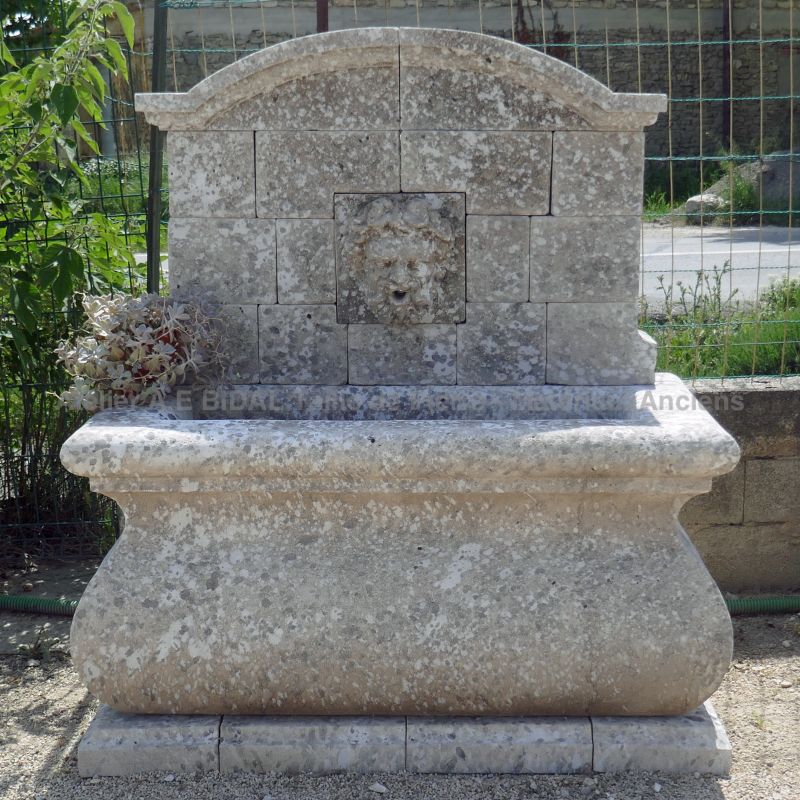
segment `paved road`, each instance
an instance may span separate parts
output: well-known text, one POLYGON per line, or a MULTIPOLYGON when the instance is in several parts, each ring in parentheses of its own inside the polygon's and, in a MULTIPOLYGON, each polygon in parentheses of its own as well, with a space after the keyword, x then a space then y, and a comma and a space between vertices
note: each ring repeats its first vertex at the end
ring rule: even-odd
MULTIPOLYGON (((666 283, 681 281, 694 286, 698 269, 710 270, 715 266, 721 269, 726 262, 730 262, 731 272, 724 278, 723 293, 738 289, 736 299, 751 300, 772 281, 786 276, 788 267, 791 277, 800 278, 800 230, 766 226, 761 232, 757 227, 743 227, 730 230, 724 227, 683 227, 672 229, 668 226, 645 225, 642 248, 644 293, 651 304, 662 305, 664 297, 658 286, 658 277, 663 275, 666 283)), ((679 296, 676 288, 674 297, 679 296)))

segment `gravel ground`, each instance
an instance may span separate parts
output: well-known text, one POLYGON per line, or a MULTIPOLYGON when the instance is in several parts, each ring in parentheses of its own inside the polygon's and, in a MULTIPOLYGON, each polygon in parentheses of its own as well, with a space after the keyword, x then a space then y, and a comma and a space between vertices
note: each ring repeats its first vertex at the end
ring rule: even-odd
POLYGON ((609 800, 723 800, 800 800, 800 615, 736 619, 736 656, 731 670, 713 700, 726 726, 734 749, 732 777, 724 780, 699 775, 679 777, 649 773, 634 773, 621 776, 470 776, 464 777, 391 775, 308 777, 239 776, 154 774, 132 778, 79 778, 75 761, 77 743, 93 715, 96 703, 80 685, 66 657, 53 654, 49 663, 19 655, 0 659, 0 797, 10 800, 58 799, 105 800, 188 798, 200 800, 230 798, 249 800, 373 800, 382 797, 392 800, 545 800, 567 798, 609 800), (369 789, 377 782, 387 789, 384 793, 369 789))

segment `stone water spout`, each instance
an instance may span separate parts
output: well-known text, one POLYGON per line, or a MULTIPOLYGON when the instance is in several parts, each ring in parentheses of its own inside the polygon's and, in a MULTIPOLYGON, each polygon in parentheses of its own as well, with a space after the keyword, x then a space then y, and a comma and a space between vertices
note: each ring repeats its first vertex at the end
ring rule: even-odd
POLYGON ((677 715, 695 709, 713 693, 730 664, 731 624, 720 593, 676 517, 679 509, 738 461, 738 448, 675 376, 655 374, 655 342, 636 329, 644 128, 667 106, 663 96, 617 94, 555 58, 496 38, 452 31, 379 28, 318 35, 270 47, 225 68, 184 94, 137 95, 137 109, 168 134, 170 181, 170 280, 173 293, 203 291, 221 303, 227 339, 237 357, 221 388, 188 387, 171 408, 102 411, 65 443, 61 459, 124 510, 125 529, 79 602, 72 629, 72 657, 89 691, 117 710, 143 713, 313 715, 677 715))

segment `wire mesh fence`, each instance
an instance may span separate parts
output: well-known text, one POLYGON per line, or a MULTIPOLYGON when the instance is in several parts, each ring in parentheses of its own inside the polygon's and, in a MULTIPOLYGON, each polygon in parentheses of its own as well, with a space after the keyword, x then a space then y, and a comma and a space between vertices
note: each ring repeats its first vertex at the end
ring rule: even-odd
MULTIPOLYGON (((795 151, 798 0, 368 0, 168 0, 162 4, 127 2, 137 22, 134 47, 124 49, 130 79, 107 73, 108 96, 102 125, 92 120, 101 154, 83 153, 88 180, 64 185, 86 211, 123 219, 133 261, 112 275, 99 249, 96 264, 89 262, 90 289, 143 290, 147 283, 145 260, 149 245, 152 266, 163 247, 168 216, 168 184, 160 150, 144 120, 134 112, 133 94, 151 88, 154 55, 160 60, 165 90, 185 91, 215 71, 268 45, 319 31, 378 25, 444 27, 482 32, 514 40, 579 68, 616 91, 662 92, 669 96, 669 111, 647 132, 644 210, 641 243, 641 326, 659 342, 658 367, 686 378, 800 375, 800 267, 793 235, 800 204, 795 151), (145 235, 149 193, 151 214, 158 214, 149 243, 145 235), (151 171, 151 146, 157 160, 151 171)), ((62 388, 63 379, 50 358, 26 381, 13 380, 7 337, 0 348, 5 431, 2 456, 0 534, 18 550, 33 549, 78 553, 114 538, 115 511, 59 467, 57 452, 61 441, 81 420, 55 407, 51 393, 62 388)), ((20 61, 51 49, 63 31, 65 0, 23 0, 3 5, 4 39, 20 61)), ((42 354, 80 322, 53 306, 41 339, 42 354)))

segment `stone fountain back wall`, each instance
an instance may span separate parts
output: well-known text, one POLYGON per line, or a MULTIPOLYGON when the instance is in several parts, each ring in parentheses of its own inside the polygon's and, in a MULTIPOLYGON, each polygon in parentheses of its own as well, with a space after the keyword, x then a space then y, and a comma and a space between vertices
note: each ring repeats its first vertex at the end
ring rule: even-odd
POLYGON ((476 54, 459 33, 450 33, 449 48, 416 32, 407 46, 397 44, 398 30, 382 29, 365 48, 363 30, 350 56, 345 33, 336 34, 343 46, 310 74, 279 76, 280 64, 254 77, 238 101, 207 110, 196 131, 169 123, 170 212, 169 255, 171 290, 205 294, 223 303, 230 346, 236 357, 228 379, 235 383, 298 384, 644 384, 653 381, 654 344, 636 330, 643 151, 642 116, 624 113, 602 114, 582 92, 570 94, 558 75, 536 87, 522 86, 507 65, 507 52, 476 54))

